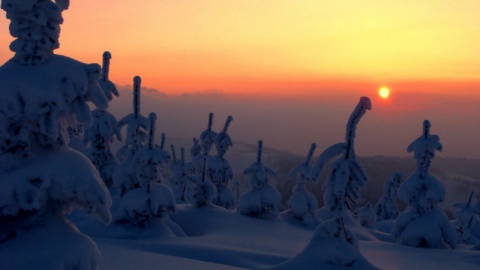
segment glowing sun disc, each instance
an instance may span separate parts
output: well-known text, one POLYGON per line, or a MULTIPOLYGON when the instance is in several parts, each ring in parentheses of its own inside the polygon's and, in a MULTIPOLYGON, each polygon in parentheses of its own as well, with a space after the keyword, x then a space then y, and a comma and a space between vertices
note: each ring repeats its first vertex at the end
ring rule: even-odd
POLYGON ((379 96, 384 99, 387 99, 389 97, 390 93, 390 89, 389 89, 386 87, 381 87, 378 92, 379 96))

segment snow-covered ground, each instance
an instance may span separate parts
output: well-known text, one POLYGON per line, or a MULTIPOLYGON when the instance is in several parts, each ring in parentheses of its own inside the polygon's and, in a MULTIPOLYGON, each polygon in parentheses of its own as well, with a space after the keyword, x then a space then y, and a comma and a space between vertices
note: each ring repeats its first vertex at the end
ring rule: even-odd
MULTIPOLYGON (((311 239, 314 228, 304 227, 284 215, 276 220, 262 220, 239 215, 232 211, 213 206, 193 208, 189 205, 180 205, 172 218, 185 232, 189 237, 164 237, 145 239, 118 239, 106 237, 111 228, 88 221, 78 222, 79 228, 93 237, 103 256, 100 265, 101 269, 259 269, 268 268, 282 263, 293 257, 304 249, 311 239)), ((426 249, 409 247, 378 239, 388 239, 388 235, 375 231, 362 230, 364 229, 354 228, 360 240, 360 252, 371 263, 381 269, 480 269, 480 250, 470 250, 471 246, 461 245, 455 249, 426 249), (369 234, 377 238, 366 236, 369 234)), ((378 228, 388 228, 389 224, 384 224, 378 228)))

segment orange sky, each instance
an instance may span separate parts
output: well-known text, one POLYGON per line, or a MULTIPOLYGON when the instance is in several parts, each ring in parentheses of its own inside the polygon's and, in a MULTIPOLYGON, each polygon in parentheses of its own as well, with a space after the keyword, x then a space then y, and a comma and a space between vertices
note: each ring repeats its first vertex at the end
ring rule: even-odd
MULTIPOLYGON (((251 90, 278 91, 277 85, 291 85, 287 90, 299 93, 298 85, 309 85, 313 88, 325 81, 345 81, 378 84, 387 84, 399 81, 452 80, 466 81, 479 80, 480 60, 480 32, 478 22, 480 15, 480 1, 475 0, 465 1, 432 0, 424 1, 377 1, 373 0, 347 1, 325 1, 303 0, 259 1, 255 0, 237 1, 212 0, 144 1, 108 0, 73 0, 69 9, 64 14, 65 22, 62 26, 61 48, 55 52, 87 62, 100 62, 102 51, 109 50, 113 55, 111 77, 118 85, 130 84, 134 75, 142 76, 144 85, 170 93, 197 91, 209 89, 232 92, 251 90)), ((9 42, 7 20, 0 20, 1 37, 0 61, 5 61, 11 54, 6 47, 9 42)))
MULTIPOLYGON (((296 0, 263 1, 255 0, 230 1, 226 0, 168 0, 146 1, 106 0, 72 0, 69 10, 65 11, 60 39, 61 47, 56 53, 66 55, 84 62, 101 62, 102 51, 109 50, 112 54, 110 79, 120 86, 132 84, 132 78, 136 75, 142 76, 142 86, 155 89, 168 95, 216 93, 253 100, 289 100, 297 102, 310 101, 345 105, 345 119, 360 95, 371 96, 375 114, 364 120, 379 129, 392 128, 387 124, 395 120, 398 125, 405 124, 404 130, 411 130, 404 144, 419 132, 416 123, 427 117, 441 122, 444 127, 453 127, 448 131, 453 142, 464 128, 474 128, 469 133, 480 131, 478 119, 480 96, 480 0, 451 1, 447 0, 404 1, 392 0, 340 0, 336 1, 296 0), (389 86, 393 92, 388 100, 380 100, 375 92, 383 85, 389 86), (400 115, 411 117, 401 119, 400 115)), ((8 22, 4 17, 4 12, 0 10, 0 64, 13 56, 7 48, 12 39, 8 33, 8 22)), ((464 145, 455 155, 460 156, 473 146, 464 145)), ((310 141, 306 140, 304 148, 308 148, 310 141)), ((459 138, 465 142, 471 139, 459 138)), ((375 136, 369 139, 378 141, 375 136)))

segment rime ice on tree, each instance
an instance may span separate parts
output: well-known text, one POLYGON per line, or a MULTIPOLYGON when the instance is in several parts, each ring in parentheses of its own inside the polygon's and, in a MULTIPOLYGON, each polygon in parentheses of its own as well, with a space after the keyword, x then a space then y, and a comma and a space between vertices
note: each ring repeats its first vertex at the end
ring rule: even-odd
POLYGON ((375 227, 376 219, 376 215, 371 204, 372 203, 368 203, 364 206, 354 210, 353 213, 353 217, 355 221, 363 227, 374 229, 375 227))
POLYGON ((397 191, 403 181, 403 173, 399 172, 395 172, 384 184, 384 193, 377 203, 374 208, 376 215, 380 218, 387 220, 393 220, 397 219, 398 215, 398 210, 396 202, 397 198, 397 191))
POLYGON ((351 210, 354 204, 358 202, 360 198, 360 189, 367 183, 368 179, 356 158, 354 147, 354 142, 357 124, 366 111, 371 109, 371 103, 368 97, 362 97, 347 122, 345 142, 336 144, 326 149, 318 158, 312 171, 312 178, 317 179, 328 162, 335 157, 339 155, 344 155, 332 163, 331 167, 331 171, 327 179, 326 188, 324 195, 324 200, 326 208, 332 213, 335 218, 343 218, 347 210, 351 210))
POLYGON ((455 233, 450 222, 444 212, 438 204, 444 200, 445 192, 444 188, 440 182, 434 177, 429 174, 429 169, 431 161, 435 155, 435 151, 442 151, 442 146, 439 141, 439 136, 430 134, 430 122, 426 119, 423 123, 423 134, 408 146, 407 152, 413 152, 417 167, 414 173, 408 177, 398 190, 398 197, 409 205, 407 209, 399 215, 392 232, 394 239, 405 245, 418 247, 439 248, 450 247, 455 248, 456 244, 455 233))
MULTIPOLYGON (((297 181, 296 185, 292 188, 293 194, 289 200, 288 205, 291 209, 292 214, 299 220, 305 222, 310 219, 316 219, 317 217, 318 202, 316 198, 312 193, 307 191, 306 184, 308 180, 313 182, 310 176, 310 172, 312 167, 310 163, 314 150, 315 152, 316 145, 314 142, 311 146, 305 161, 296 167, 289 173, 288 178, 291 179, 297 175, 297 181)), ((318 183, 318 180, 314 182, 314 183, 318 183)))
MULTIPOLYGON (((208 170, 208 161, 211 157, 209 153, 211 149, 215 142, 217 135, 212 129, 213 118, 214 114, 210 112, 209 117, 208 125, 207 129, 202 132, 200 136, 200 142, 197 147, 200 147, 200 153, 198 153, 194 156, 192 155, 192 162, 195 171, 195 175, 202 175, 204 168, 208 170), (203 164, 205 159, 207 160, 207 164, 203 164)), ((196 149, 192 148, 191 152, 192 151, 199 151, 196 149)))
POLYGON ((119 121, 117 125, 119 130, 126 125, 127 127, 125 145, 119 149, 117 153, 117 157, 120 162, 124 162, 130 158, 142 147, 146 140, 147 136, 146 132, 148 125, 148 119, 140 114, 140 102, 141 80, 140 76, 136 76, 133 80, 134 81, 133 90, 133 113, 126 116, 119 121))
POLYGON ((68 128, 77 128, 78 123, 91 124, 90 110, 86 102, 93 102, 98 109, 107 108, 107 100, 98 83, 101 67, 97 64, 85 64, 64 56, 54 54, 53 50, 59 47, 58 39, 62 20, 61 12, 68 7, 69 1, 29 0, 3 0, 1 4, 11 22, 10 29, 12 36, 18 38, 9 46, 16 55, 0 68, 0 253, 0 269, 37 269, 41 267, 47 269, 63 269, 58 265, 78 269, 96 269, 99 252, 93 241, 68 222, 64 215, 75 207, 106 222, 110 221, 110 196, 96 169, 84 155, 68 147, 69 139, 68 128), (75 249, 65 249, 64 242, 76 247, 75 249), (24 262, 28 256, 28 265, 24 262))
POLYGON ((269 184, 269 178, 276 175, 274 171, 270 168, 265 166, 262 162, 263 141, 258 140, 257 161, 253 163, 243 171, 248 177, 251 189, 241 195, 238 201, 238 205, 237 212, 240 214, 252 217, 277 217, 279 212, 280 198, 278 191, 269 184))
POLYGON ((218 196, 213 200, 214 204, 224 207, 227 209, 233 209, 235 206, 235 196, 230 188, 227 186, 229 181, 233 178, 233 173, 231 167, 229 163, 224 157, 225 152, 229 147, 233 145, 232 141, 227 131, 227 130, 233 118, 229 115, 223 129, 215 138, 215 144, 217 151, 217 155, 209 159, 208 164, 208 172, 211 180, 216 186, 218 192, 218 196))

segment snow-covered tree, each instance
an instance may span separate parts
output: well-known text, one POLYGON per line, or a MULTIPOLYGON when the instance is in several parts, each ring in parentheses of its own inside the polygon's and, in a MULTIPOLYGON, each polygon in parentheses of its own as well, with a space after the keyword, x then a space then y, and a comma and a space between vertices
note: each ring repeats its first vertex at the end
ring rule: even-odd
POLYGON ((117 221, 127 220, 131 223, 143 227, 147 226, 149 221, 155 218, 162 218, 174 212, 175 210, 175 198, 170 188, 163 184, 162 167, 163 163, 168 163, 170 157, 169 153, 158 147, 154 144, 156 114, 152 112, 149 116, 148 143, 136 152, 131 161, 131 172, 134 177, 128 178, 135 180, 132 186, 124 193, 119 202, 119 206, 117 210, 118 217, 116 217, 117 221))
POLYGON ((208 167, 207 171, 211 180, 215 185, 218 192, 218 196, 213 200, 214 204, 224 207, 227 209, 233 209, 235 205, 236 198, 232 191, 228 186, 228 182, 233 178, 233 172, 229 163, 224 157, 224 155, 229 147, 233 145, 232 141, 227 131, 227 130, 233 118, 229 115, 223 129, 215 138, 215 144, 217 152, 217 155, 213 157, 208 160, 208 167))
POLYGON ((111 202, 110 195, 97 170, 83 154, 68 147, 69 139, 68 128, 76 128, 79 122, 90 125, 91 121, 90 111, 87 102, 93 102, 98 109, 105 109, 108 101, 98 83, 101 67, 97 64, 85 64, 67 57, 53 54, 53 50, 59 47, 58 39, 63 18, 61 12, 68 7, 69 0, 2 0, 1 5, 11 22, 9 31, 16 39, 9 48, 16 54, 0 68, 0 269, 94 269, 98 267, 99 252, 94 242, 81 232, 64 216, 74 208, 84 211, 108 223, 111 219, 109 209, 111 202), (66 248, 65 243, 76 248, 66 248))
POLYGON ((467 244, 476 244, 479 240, 472 234, 471 230, 476 227, 480 229, 480 206, 472 202, 473 197, 476 196, 474 192, 471 192, 466 202, 459 203, 453 204, 454 207, 460 209, 455 213, 456 221, 456 230, 458 239, 458 243, 467 244))
POLYGON ((209 117, 208 125, 207 129, 202 132, 200 136, 200 143, 193 146, 191 151, 192 157, 192 163, 194 167, 195 172, 193 174, 202 176, 204 168, 208 170, 208 162, 211 157, 210 152, 212 146, 214 145, 217 134, 212 129, 213 118, 214 114, 210 112, 209 117), (200 148, 200 153, 197 152, 196 146, 200 148), (205 165, 205 158, 207 163, 205 165))
POLYGON ((408 177, 398 190, 398 197, 409 205, 399 216, 394 226, 392 233, 394 239, 405 245, 420 247, 439 248, 450 247, 455 248, 456 244, 456 239, 455 232, 450 222, 444 212, 439 205, 444 199, 445 194, 445 190, 442 184, 434 177, 429 174, 429 170, 431 161, 435 156, 435 151, 442 151, 442 146, 439 141, 439 136, 430 134, 431 123, 426 119, 423 123, 423 134, 409 145, 407 149, 408 153, 413 152, 417 167, 414 173, 408 177))
POLYGON ((119 149, 117 153, 117 157, 121 163, 130 158, 145 144, 147 137, 148 119, 140 114, 140 102, 141 80, 140 76, 135 76, 133 80, 134 83, 133 88, 133 113, 126 116, 119 121, 118 120, 117 128, 120 130, 123 126, 127 126, 125 145, 119 149))
POLYGON ((213 200, 218 196, 218 193, 215 185, 211 181, 208 176, 206 167, 208 161, 206 156, 203 156, 203 168, 200 170, 201 174, 196 173, 193 177, 194 181, 189 185, 187 186, 186 195, 187 199, 193 206, 197 207, 201 207, 209 205, 212 205, 213 200))
MULTIPOLYGON (((297 176, 297 181, 296 185, 292 188, 293 194, 288 201, 288 205, 291 209, 291 211, 295 218, 305 222, 306 220, 313 219, 317 218, 318 201, 314 194, 313 194, 307 190, 306 185, 307 181, 312 181, 310 173, 312 167, 310 163, 311 159, 316 147, 316 143, 313 143, 310 148, 306 159, 304 162, 297 166, 289 173, 288 178, 291 179, 297 176)), ((318 181, 313 182, 318 184, 318 181)))
POLYGON ((340 143, 333 145, 325 150, 318 158, 312 170, 312 179, 316 180, 319 177, 325 166, 329 161, 337 156, 343 155, 332 163, 330 173, 327 179, 324 197, 325 208, 331 213, 334 218, 339 218, 343 223, 343 219, 348 210, 352 209, 355 203, 359 202, 361 196, 360 189, 367 183, 368 179, 365 173, 356 159, 356 155, 354 149, 354 141, 356 133, 356 127, 360 120, 367 110, 371 110, 371 100, 367 97, 362 97, 350 117, 347 123, 346 130, 345 142, 340 143))
POLYGON ((237 211, 240 214, 252 217, 263 217, 267 218, 272 217, 274 218, 278 216, 280 203, 280 196, 277 190, 269 184, 269 178, 277 175, 271 168, 265 166, 262 161, 263 144, 262 140, 258 140, 257 160, 244 170, 244 174, 246 174, 249 180, 250 189, 239 197, 237 211))
POLYGON ((397 191, 403 181, 403 172, 396 171, 384 184, 384 193, 377 203, 374 208, 376 214, 379 218, 387 220, 393 220, 397 219, 398 215, 398 210, 396 202, 397 198, 397 191))
POLYGON ((173 193, 174 193, 177 203, 187 202, 187 199, 185 195, 187 187, 190 182, 194 180, 190 173, 190 167, 185 161, 184 152, 184 148, 181 148, 181 158, 177 159, 174 146, 172 143, 171 148, 172 158, 170 166, 172 172, 171 176, 167 178, 167 181, 170 185, 173 193))

